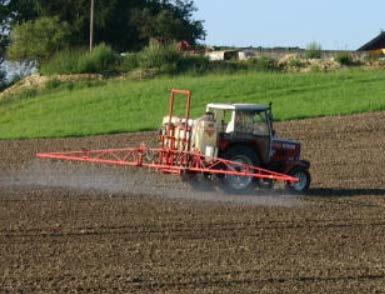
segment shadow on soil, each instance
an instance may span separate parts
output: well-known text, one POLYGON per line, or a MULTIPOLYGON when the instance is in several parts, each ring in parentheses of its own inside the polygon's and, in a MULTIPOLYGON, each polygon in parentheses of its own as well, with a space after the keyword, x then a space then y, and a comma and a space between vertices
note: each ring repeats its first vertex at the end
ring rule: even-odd
POLYGON ((385 189, 348 189, 326 188, 317 188, 315 189, 311 189, 308 193, 309 196, 331 197, 342 197, 363 196, 385 196, 385 189))

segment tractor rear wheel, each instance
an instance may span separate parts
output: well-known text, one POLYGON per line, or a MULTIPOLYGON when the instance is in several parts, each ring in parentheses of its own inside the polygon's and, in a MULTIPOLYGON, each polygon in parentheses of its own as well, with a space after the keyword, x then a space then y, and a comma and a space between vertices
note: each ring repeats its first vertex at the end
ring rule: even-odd
MULTIPOLYGON (((255 178, 250 177, 238 176, 225 175, 220 177, 221 187, 227 192, 239 194, 242 194, 250 192, 256 187, 257 182, 255 178)), ((234 146, 227 150, 222 156, 225 159, 243 164, 254 166, 260 166, 260 161, 258 156, 256 152, 249 148, 245 146, 234 146)), ((225 167, 229 170, 243 171, 243 169, 240 165, 225 167)))
POLYGON ((301 167, 298 167, 293 169, 293 170, 289 172, 289 175, 295 177, 299 179, 299 182, 295 183, 288 183, 286 186, 289 191, 299 194, 302 194, 307 192, 309 188, 311 182, 311 178, 310 174, 308 170, 301 167))

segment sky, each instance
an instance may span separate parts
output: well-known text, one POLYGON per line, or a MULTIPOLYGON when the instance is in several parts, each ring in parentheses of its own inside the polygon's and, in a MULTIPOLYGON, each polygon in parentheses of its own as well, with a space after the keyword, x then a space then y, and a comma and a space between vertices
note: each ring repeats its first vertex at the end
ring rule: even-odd
POLYGON ((196 6, 199 10, 195 15, 196 19, 205 20, 205 26, 207 33, 207 37, 204 43, 210 45, 223 45, 244 47, 249 46, 261 46, 265 47, 288 46, 305 48, 308 43, 315 41, 321 44, 323 49, 336 50, 355 50, 379 34, 381 30, 385 28, 385 0, 295 0, 239 0, 235 1, 229 0, 194 0, 196 6))

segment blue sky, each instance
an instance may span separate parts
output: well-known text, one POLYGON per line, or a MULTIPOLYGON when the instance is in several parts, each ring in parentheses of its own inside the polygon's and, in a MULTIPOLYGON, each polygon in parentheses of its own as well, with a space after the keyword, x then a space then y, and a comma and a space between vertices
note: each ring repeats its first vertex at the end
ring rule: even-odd
POLYGON ((205 20, 205 26, 208 34, 205 43, 211 45, 262 46, 268 47, 281 46, 296 46, 305 47, 310 41, 318 41, 324 49, 354 50, 379 34, 380 30, 385 28, 385 0, 367 0, 363 1, 355 0, 264 0, 239 0, 235 1, 227 0, 195 0, 195 4, 199 10, 196 14, 196 19, 205 20))

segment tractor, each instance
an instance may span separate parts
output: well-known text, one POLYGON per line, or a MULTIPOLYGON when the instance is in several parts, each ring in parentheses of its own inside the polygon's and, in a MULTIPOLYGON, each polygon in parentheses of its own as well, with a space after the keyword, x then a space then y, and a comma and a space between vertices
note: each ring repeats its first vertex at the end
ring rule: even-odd
POLYGON ((159 134, 159 147, 155 148, 142 144, 138 147, 117 149, 91 150, 85 149, 78 151, 47 153, 39 153, 35 156, 41 159, 61 160, 128 167, 146 168, 168 174, 180 176, 194 185, 204 184, 216 185, 232 193, 239 193, 252 192, 255 188, 272 189, 276 182, 283 182, 289 190, 298 193, 304 193, 308 190, 311 180, 309 171, 310 163, 300 158, 301 144, 296 141, 278 139, 273 127, 272 105, 238 104, 220 104, 212 103, 207 105, 204 115, 196 119, 190 119, 192 95, 191 91, 172 89, 169 101, 169 113, 163 120, 159 134), (174 115, 176 96, 185 96, 186 100, 185 116, 179 117, 174 115))
MULTIPOLYGON (((287 183, 287 188, 297 193, 303 193, 307 191, 310 185, 311 179, 309 171, 310 162, 300 159, 301 145, 298 141, 279 139, 273 127, 272 105, 240 104, 212 104, 207 105, 205 115, 194 122, 192 148, 197 150, 206 155, 225 159, 247 165, 260 167, 272 171, 293 176, 300 181, 293 183, 287 183)), ((275 181, 271 179, 261 179, 253 177, 247 177, 227 175, 220 175, 219 180, 224 188, 233 192, 249 192, 255 187, 272 189, 275 181)), ((241 165, 235 167, 228 165, 227 167, 242 171, 241 165)), ((206 181, 214 178, 210 175, 206 175, 206 181)))

